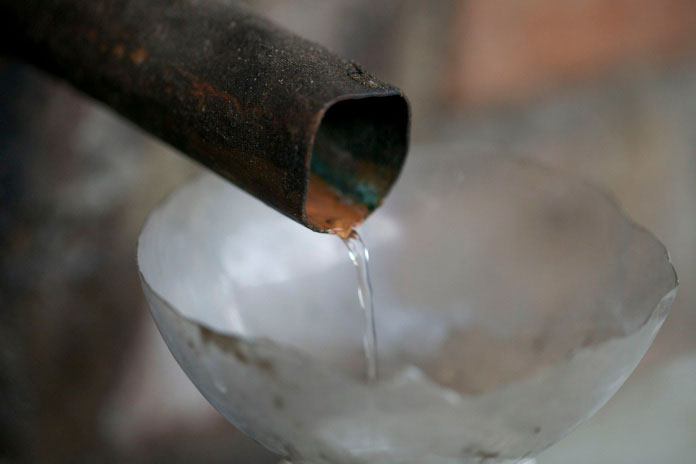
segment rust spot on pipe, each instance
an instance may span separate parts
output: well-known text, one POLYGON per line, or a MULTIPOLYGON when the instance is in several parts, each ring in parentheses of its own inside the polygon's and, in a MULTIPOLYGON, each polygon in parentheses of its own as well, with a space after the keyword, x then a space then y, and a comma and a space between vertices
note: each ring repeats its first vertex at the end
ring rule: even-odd
POLYGON ((147 52, 144 48, 139 48, 131 53, 130 55, 130 59, 137 65, 139 65, 143 64, 146 60, 148 56, 147 52))
POLYGON ((351 199, 341 195, 325 181, 315 174, 310 174, 310 179, 308 184, 307 199, 305 205, 306 214, 310 222, 318 228, 327 230, 340 236, 346 238, 353 228, 358 226, 369 214, 368 209, 362 204, 356 203, 351 199))
POLYGON ((113 55, 118 58, 122 58, 125 53, 125 46, 123 43, 119 43, 114 46, 112 50, 113 55))
POLYGON ((210 97, 218 98, 232 105, 236 112, 240 113, 242 108, 237 99, 230 93, 217 88, 208 82, 202 80, 198 77, 183 69, 177 68, 177 71, 190 80, 192 86, 191 93, 198 101, 197 109, 200 111, 204 110, 207 99, 210 97))

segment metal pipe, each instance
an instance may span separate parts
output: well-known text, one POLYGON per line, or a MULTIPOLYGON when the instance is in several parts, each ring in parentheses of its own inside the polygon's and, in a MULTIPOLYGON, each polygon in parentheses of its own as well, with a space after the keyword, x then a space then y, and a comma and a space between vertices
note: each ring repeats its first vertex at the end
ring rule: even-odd
POLYGON ((312 229, 323 232, 346 230, 364 220, 381 202, 398 176, 408 150, 409 108, 402 91, 373 77, 354 62, 342 59, 318 45, 298 37, 232 3, 216 0, 0 0, 0 14, 5 36, 2 42, 6 50, 68 81, 87 94, 99 100, 282 213, 312 229))

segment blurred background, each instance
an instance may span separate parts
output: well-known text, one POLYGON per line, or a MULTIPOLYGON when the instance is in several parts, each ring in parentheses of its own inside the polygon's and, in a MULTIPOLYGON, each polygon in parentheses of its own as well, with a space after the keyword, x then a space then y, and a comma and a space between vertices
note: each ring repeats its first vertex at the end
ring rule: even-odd
MULTIPOLYGON (((538 458, 539 463, 696 463, 696 286, 696 76, 696 3, 692 0, 436 0, 246 0, 242 3, 295 31, 363 64, 367 70, 403 88, 413 103, 413 144, 460 145, 462 150, 490 150, 534 158, 593 181, 616 197, 630 217, 652 230, 668 246, 682 284, 672 312, 642 364, 618 394, 593 419, 538 458)), ((135 258, 136 239, 149 209, 201 168, 65 84, 17 61, 0 60, 0 462, 203 462, 276 463, 279 459, 239 433, 211 408, 176 365, 149 316, 139 284, 135 258)))

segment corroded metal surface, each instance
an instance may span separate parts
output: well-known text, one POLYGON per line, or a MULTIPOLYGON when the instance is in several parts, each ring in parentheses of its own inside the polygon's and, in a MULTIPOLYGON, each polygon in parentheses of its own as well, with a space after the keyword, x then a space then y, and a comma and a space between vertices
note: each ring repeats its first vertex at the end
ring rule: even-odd
POLYGON ((59 0, 0 0, 0 11, 6 36, 3 42, 7 50, 67 80, 86 93, 108 104, 120 113, 291 218, 315 230, 342 229, 362 220, 381 202, 398 175, 407 151, 409 122, 408 104, 399 90, 374 78, 355 63, 339 58, 322 47, 295 36, 229 2, 210 0, 99 0, 81 1, 59 0), (336 214, 338 204, 348 212, 336 214))

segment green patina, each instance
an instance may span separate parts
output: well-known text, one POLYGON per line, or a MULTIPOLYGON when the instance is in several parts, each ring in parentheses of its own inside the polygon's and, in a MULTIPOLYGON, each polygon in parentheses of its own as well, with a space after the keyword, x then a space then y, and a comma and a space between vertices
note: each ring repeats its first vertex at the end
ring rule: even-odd
POLYGON ((320 156, 313 156, 311 160, 311 171, 336 189, 339 193, 352 199, 353 200, 366 206, 369 211, 373 211, 379 204, 381 199, 380 191, 373 185, 367 182, 357 181, 355 174, 346 169, 337 169, 329 164, 320 156))

